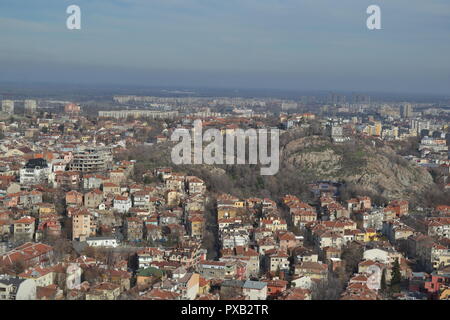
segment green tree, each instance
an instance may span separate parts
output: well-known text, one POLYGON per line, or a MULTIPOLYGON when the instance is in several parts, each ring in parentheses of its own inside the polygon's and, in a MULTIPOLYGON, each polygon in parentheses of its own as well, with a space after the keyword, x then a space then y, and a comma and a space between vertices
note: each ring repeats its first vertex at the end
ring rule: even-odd
POLYGON ((382 293, 386 292, 387 287, 386 280, 386 269, 383 269, 381 278, 380 289, 382 293))
POLYGON ((149 184, 153 181, 152 180, 149 176, 145 176, 143 180, 144 184, 149 184))
POLYGON ((400 265, 398 259, 396 259, 393 264, 391 272, 391 278, 390 289, 391 293, 396 293, 400 292, 400 284, 402 279, 400 271, 400 265))
POLYGON ((265 185, 264 180, 261 176, 258 176, 257 179, 257 187, 260 188, 264 188, 265 185))

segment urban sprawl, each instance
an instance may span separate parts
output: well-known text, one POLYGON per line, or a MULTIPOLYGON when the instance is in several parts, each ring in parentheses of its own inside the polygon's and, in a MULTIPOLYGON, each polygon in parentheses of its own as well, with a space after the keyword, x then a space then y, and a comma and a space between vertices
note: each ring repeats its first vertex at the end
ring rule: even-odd
POLYGON ((449 178, 450 104, 415 102, 379 102, 366 95, 331 94, 326 97, 305 96, 295 100, 263 98, 115 96, 106 101, 71 101, 29 98, 2 97, 0 116, 0 300, 403 300, 450 300, 450 183, 449 178), (170 160, 171 134, 178 128, 191 130, 196 119, 202 120, 204 128, 217 128, 225 135, 239 129, 280 129, 280 171, 274 176, 260 176, 258 165, 173 165, 170 160))

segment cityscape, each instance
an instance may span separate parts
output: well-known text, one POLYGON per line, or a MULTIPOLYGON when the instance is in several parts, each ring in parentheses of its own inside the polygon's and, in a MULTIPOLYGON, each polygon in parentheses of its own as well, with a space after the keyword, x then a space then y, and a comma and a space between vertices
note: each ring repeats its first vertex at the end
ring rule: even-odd
POLYGON ((450 107, 446 103, 378 102, 363 94, 346 95, 331 93, 325 96, 305 96, 296 101, 270 98, 113 96, 107 101, 95 100, 83 103, 40 99, 2 100, 1 142, 1 232, 0 253, 2 300, 31 298, 41 300, 75 299, 98 300, 130 299, 149 300, 208 300, 231 299, 254 300, 292 300, 329 299, 352 300, 403 299, 448 299, 450 292, 448 285, 450 270, 450 188, 449 173, 450 107), (278 128, 280 132, 280 171, 272 176, 261 176, 257 165, 172 165, 169 153, 174 144, 170 135, 180 127, 192 132, 194 119, 203 119, 203 127, 218 128, 223 135, 242 129, 257 128, 278 128), (95 104, 110 107, 92 114, 95 104))
MULTIPOLYGON (((0 3, 0 35, 6 30, 0 53, 0 301, 15 300, 178 301, 183 308, 178 315, 254 314, 239 304, 254 300, 255 315, 274 315, 270 307, 288 300, 328 301, 450 300, 450 115, 449 4, 431 0, 420 27, 412 25, 407 37, 401 22, 392 22, 402 5, 345 2, 341 11, 331 9, 329 0, 316 6, 307 1, 225 3, 218 1, 109 1, 102 12, 97 1, 64 2, 61 8, 48 3, 48 12, 32 3, 33 13, 20 11, 19 1, 0 3), (205 301, 233 301, 222 311, 205 301), (320 8, 330 21, 319 27, 316 20, 320 8), (297 19, 293 12, 301 7, 305 20, 297 19), (304 21, 313 25, 303 31, 297 28, 304 21), (422 28, 426 21, 437 21, 432 27, 422 28), (266 39, 260 31, 269 26, 266 39)), ((415 0, 407 10, 416 15, 423 7, 415 0)))

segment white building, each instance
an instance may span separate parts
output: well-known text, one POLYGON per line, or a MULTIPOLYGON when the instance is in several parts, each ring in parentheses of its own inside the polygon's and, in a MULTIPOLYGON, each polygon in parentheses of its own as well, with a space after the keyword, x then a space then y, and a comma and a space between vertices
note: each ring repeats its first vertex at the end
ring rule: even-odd
POLYGON ((248 245, 250 241, 249 235, 247 230, 236 230, 233 232, 225 233, 221 235, 222 241, 222 247, 225 248, 232 248, 240 246, 244 247, 248 245))
POLYGON ((67 273, 66 280, 66 287, 68 290, 72 290, 78 288, 80 288, 79 287, 81 283, 81 276, 83 271, 81 267, 77 264, 75 263, 71 263, 67 268, 66 275, 67 273))
POLYGON ((66 171, 66 169, 67 163, 64 162, 59 160, 52 163, 52 170, 53 172, 66 171))
POLYGON ((361 223, 360 227, 364 229, 371 228, 375 229, 376 231, 381 230, 383 226, 384 214, 383 209, 379 208, 375 208, 368 212, 364 212, 358 215, 358 219, 357 220, 361 223))
POLYGON ((5 275, 0 275, 0 300, 36 300, 36 282, 32 279, 22 279, 5 275))
POLYGON ((205 187, 204 181, 196 177, 188 177, 186 178, 188 189, 189 194, 202 193, 204 192, 206 188, 205 187))
POLYGON ((35 113, 37 108, 37 104, 36 100, 26 100, 25 99, 24 104, 25 113, 30 114, 35 113))
POLYGON ((295 288, 310 289, 312 288, 313 282, 310 276, 301 276, 297 278, 296 278, 291 281, 291 284, 294 284, 295 288))
POLYGON ((20 185, 34 185, 41 184, 48 180, 50 172, 50 168, 48 167, 47 162, 43 159, 31 159, 20 171, 20 185))
POLYGON ((379 249, 370 249, 363 252, 363 259, 365 260, 369 260, 378 261, 384 263, 389 263, 390 261, 389 255, 387 251, 379 249))
POLYGON ((121 196, 116 196, 114 200, 114 205, 113 203, 114 210, 116 210, 120 213, 127 213, 132 206, 132 202, 130 198, 129 197, 121 196))
POLYGON ((138 191, 133 194, 133 202, 135 207, 148 207, 150 204, 150 196, 147 192, 143 191, 138 191))
POLYGON ((247 300, 266 300, 267 298, 267 284, 266 282, 258 281, 252 281, 248 280, 244 283, 243 288, 243 293, 247 300))
POLYGON ((3 100, 2 103, 2 111, 8 114, 13 114, 14 112, 14 101, 10 100, 3 100))
POLYGON ((85 175, 83 178, 83 188, 88 190, 91 189, 100 189, 104 181, 103 177, 99 175, 85 175))

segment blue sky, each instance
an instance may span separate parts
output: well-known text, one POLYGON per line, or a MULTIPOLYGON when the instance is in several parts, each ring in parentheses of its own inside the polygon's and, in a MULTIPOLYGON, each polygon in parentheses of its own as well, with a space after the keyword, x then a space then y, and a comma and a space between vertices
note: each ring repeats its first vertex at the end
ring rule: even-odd
POLYGON ((201 0, 0 0, 0 81, 133 84, 153 86, 195 86, 291 89, 306 90, 338 90, 440 93, 450 94, 450 0, 201 0), (382 12, 382 30, 370 31, 366 28, 366 8, 372 4, 380 5, 382 12), (82 14, 82 30, 72 31, 66 29, 66 8, 72 4, 80 5, 82 14))

